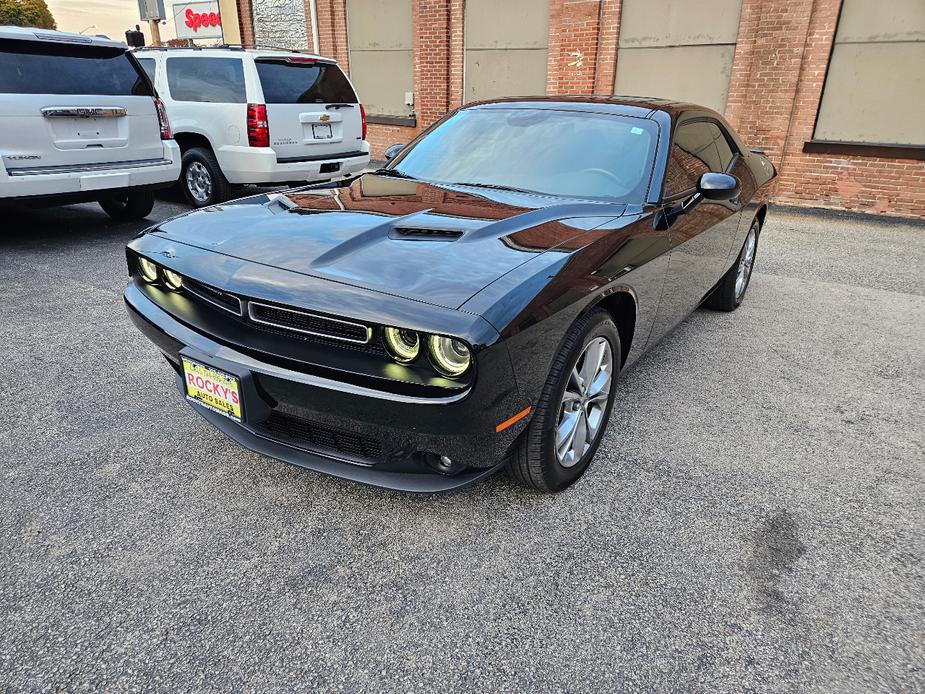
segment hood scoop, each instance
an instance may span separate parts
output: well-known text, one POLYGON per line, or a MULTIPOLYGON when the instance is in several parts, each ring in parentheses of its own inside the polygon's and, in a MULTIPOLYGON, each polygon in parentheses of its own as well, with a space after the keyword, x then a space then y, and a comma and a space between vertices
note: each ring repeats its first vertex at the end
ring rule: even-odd
POLYGON ((419 227, 399 226, 393 228, 389 234, 390 238, 397 240, 448 241, 453 241, 463 236, 464 231, 460 229, 442 228, 431 228, 419 227))

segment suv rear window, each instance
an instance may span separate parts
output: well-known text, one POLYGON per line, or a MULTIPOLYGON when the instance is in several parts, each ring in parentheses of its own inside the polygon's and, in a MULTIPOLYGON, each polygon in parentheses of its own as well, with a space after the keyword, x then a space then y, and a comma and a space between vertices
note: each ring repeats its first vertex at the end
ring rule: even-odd
POLYGON ((218 103, 246 103, 246 93, 242 59, 235 58, 203 57, 171 57, 166 60, 166 69, 168 86, 172 100, 180 101, 218 103))
POLYGON ((30 94, 148 96, 153 95, 148 83, 124 49, 117 48, 60 44, 50 42, 9 39, 0 41, 0 93, 17 94, 30 94))
POLYGON ((255 60, 266 104, 329 103, 358 103, 357 97, 349 82, 337 65, 328 63, 290 62, 279 60, 255 60))

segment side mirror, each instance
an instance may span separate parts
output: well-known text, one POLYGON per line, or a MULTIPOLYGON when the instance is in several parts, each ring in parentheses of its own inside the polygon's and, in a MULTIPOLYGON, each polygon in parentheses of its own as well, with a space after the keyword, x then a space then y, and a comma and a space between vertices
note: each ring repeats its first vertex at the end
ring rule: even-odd
POLYGON ((388 162, 395 158, 402 150, 405 145, 403 144, 394 144, 385 149, 384 155, 386 162, 388 162))
POLYGON ((731 175, 720 173, 706 172, 699 178, 697 189, 699 194, 705 199, 717 201, 723 201, 732 199, 738 196, 740 192, 740 186, 738 180, 731 175))

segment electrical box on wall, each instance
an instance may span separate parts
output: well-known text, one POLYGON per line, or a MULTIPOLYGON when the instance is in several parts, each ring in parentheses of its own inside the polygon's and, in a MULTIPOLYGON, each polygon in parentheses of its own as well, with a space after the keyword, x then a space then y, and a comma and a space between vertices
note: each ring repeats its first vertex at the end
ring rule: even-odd
POLYGON ((405 105, 410 106, 414 106, 414 93, 411 91, 405 93, 405 105))

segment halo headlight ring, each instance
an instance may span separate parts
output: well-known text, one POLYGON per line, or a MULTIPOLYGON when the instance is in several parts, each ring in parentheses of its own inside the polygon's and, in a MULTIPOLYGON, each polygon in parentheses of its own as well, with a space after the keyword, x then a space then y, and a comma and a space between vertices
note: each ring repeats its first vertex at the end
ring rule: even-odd
POLYGON ((138 266, 141 277, 148 283, 155 283, 158 278, 158 269, 155 263, 142 256, 138 256, 138 266))
POLYGON ((429 355, 434 368, 443 375, 449 378, 455 378, 464 374, 471 367, 472 357, 470 348, 463 342, 454 338, 436 335, 429 335, 427 339, 429 355))
POLYGON ((183 280, 181 275, 165 268, 161 268, 164 284, 170 291, 179 291, 183 285, 183 280))
POLYGON ((404 364, 412 362, 419 356, 421 348, 421 339, 417 332, 391 327, 385 327, 383 330, 384 341, 387 349, 390 355, 396 362, 404 364))

